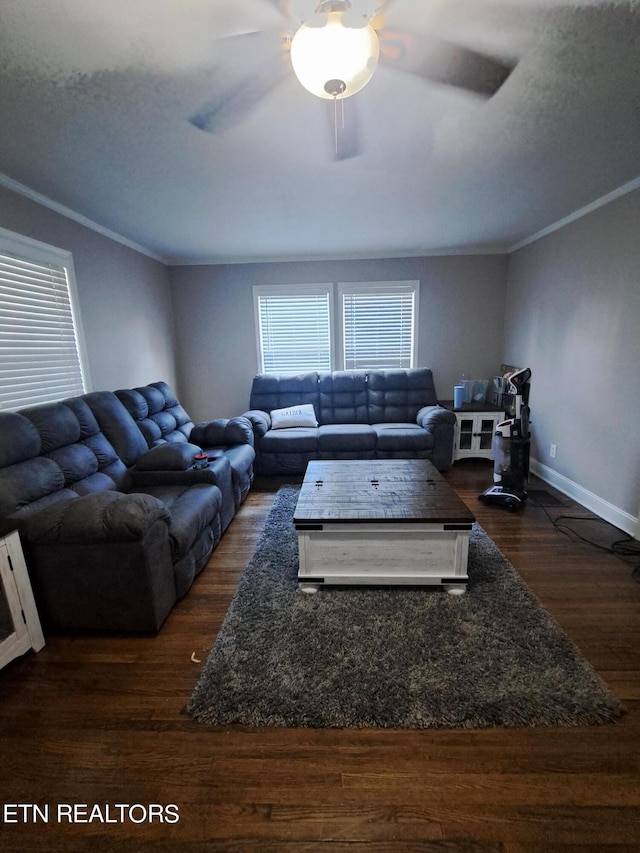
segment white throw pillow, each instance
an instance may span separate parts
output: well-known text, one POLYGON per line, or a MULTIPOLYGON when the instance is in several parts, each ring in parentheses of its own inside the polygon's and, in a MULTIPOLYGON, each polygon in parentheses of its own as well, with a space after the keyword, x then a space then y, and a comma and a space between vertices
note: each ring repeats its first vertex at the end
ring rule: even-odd
POLYGON ((271 429, 278 429, 296 427, 317 427, 318 423, 315 415, 315 411, 312 404, 304 404, 271 411, 271 429))

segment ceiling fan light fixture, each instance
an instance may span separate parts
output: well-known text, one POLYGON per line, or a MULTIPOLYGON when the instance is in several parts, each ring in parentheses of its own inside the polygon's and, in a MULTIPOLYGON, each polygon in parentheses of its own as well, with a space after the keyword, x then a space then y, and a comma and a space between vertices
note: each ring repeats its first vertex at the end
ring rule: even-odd
POLYGON ((347 14, 348 3, 331 3, 329 11, 319 11, 298 29, 291 42, 291 61, 296 76, 304 88, 318 97, 329 99, 337 96, 347 97, 361 90, 371 78, 377 66, 379 51, 378 36, 365 17, 347 14))

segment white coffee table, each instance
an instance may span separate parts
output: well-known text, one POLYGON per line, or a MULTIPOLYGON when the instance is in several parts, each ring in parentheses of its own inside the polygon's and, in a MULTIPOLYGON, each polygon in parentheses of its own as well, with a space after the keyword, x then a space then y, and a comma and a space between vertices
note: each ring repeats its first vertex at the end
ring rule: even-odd
POLYGON ((431 463, 425 460, 343 460, 309 462, 294 515, 299 551, 299 587, 306 592, 316 592, 322 585, 440 585, 453 594, 463 593, 466 589, 469 536, 475 517, 431 463))

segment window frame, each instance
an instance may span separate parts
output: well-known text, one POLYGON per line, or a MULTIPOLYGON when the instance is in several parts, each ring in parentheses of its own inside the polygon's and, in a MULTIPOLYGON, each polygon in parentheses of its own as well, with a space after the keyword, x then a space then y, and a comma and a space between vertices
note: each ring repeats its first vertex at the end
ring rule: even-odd
POLYGON ((419 297, 419 280, 402 280, 404 281, 341 282, 336 285, 338 290, 336 317, 336 328, 335 335, 336 339, 337 359, 342 369, 371 369, 370 367, 350 368, 345 368, 345 323, 344 296, 352 294, 377 294, 411 293, 413 297, 410 362, 409 369, 418 365, 419 297))
MULTIPOLYGON (((0 227, 0 253, 11 258, 28 263, 53 266, 64 270, 66 279, 69 303, 79 364, 81 383, 85 393, 91 388, 91 383, 80 309, 73 257, 71 252, 0 227)), ((3 405, 0 400, 0 410, 5 411, 16 411, 23 408, 56 402, 51 398, 25 402, 20 405, 3 405)))
MULTIPOLYGON (((254 318, 258 371, 260 373, 269 373, 264 368, 264 357, 262 335, 262 328, 260 312, 260 301, 261 297, 267 298, 271 296, 277 297, 287 295, 294 297, 320 295, 328 298, 329 357, 330 370, 334 370, 335 360, 335 348, 333 326, 334 305, 333 300, 333 283, 318 283, 316 284, 292 285, 253 285, 254 318)), ((304 368, 299 371, 287 371, 290 372, 303 372, 304 368)))
MULTIPOLYGON (((411 367, 418 366, 419 307, 420 280, 393 280, 387 281, 341 282, 302 284, 253 285, 254 327, 256 342, 256 356, 258 373, 265 373, 261 329, 259 300, 261 296, 289 296, 294 297, 306 294, 318 294, 327 295, 329 308, 330 370, 344 370, 344 309, 343 298, 345 293, 375 293, 411 292, 413 296, 413 313, 411 359, 411 367)), ((321 370, 325 368, 312 368, 321 370)))

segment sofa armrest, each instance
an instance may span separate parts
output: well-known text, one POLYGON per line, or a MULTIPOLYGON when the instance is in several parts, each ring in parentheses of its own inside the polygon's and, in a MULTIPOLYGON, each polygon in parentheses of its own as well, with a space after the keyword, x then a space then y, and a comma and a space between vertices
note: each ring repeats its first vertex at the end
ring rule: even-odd
POLYGON ((231 488, 232 478, 230 460, 224 455, 210 459, 206 468, 194 468, 192 456, 188 467, 184 468, 132 471, 132 489, 164 486, 205 484, 218 486, 224 496, 231 488))
POLYGON ((439 471, 444 472, 451 466, 453 451, 456 417, 453 412, 440 406, 426 406, 419 410, 416 417, 417 423, 434 436, 434 442, 431 459, 434 465, 439 471))
POLYGON ((139 459, 135 467, 131 469, 132 489, 163 486, 204 484, 217 486, 225 497, 230 492, 232 485, 232 478, 230 461, 224 455, 211 457, 204 468, 194 467, 194 455, 201 453, 201 448, 195 444, 180 442, 168 442, 150 450, 139 459))
POLYGON ((449 410, 437 405, 435 406, 425 406, 419 410, 416 417, 417 423, 425 429, 429 430, 435 427, 439 424, 448 424, 455 427, 456 419, 455 414, 449 410))
POLYGON ((60 543, 74 543, 91 544, 113 542, 129 542, 142 540, 156 522, 161 521, 166 523, 168 529, 170 522, 169 512, 161 501, 149 495, 141 494, 124 494, 114 491, 103 491, 72 499, 59 501, 29 517, 21 527, 21 533, 29 544, 60 543))
POLYGON ((170 516, 163 503, 149 495, 106 491, 60 501, 30 516, 20 527, 28 566, 40 612, 46 624, 65 629, 141 632, 157 632, 174 604, 177 596, 169 530, 170 516))
POLYGON ((227 447, 242 444, 253 446, 254 442, 252 423, 245 416, 240 416, 229 419, 217 419, 207 422, 198 423, 193 428, 190 435, 190 441, 202 448, 227 447))
POLYGON ((201 448, 195 444, 183 442, 167 442, 150 449, 137 460, 133 472, 170 471, 185 471, 194 466, 194 456, 201 452, 201 448))
POLYGON ((271 427, 271 418, 269 413, 261 410, 251 410, 244 413, 242 417, 250 421, 253 429, 254 436, 257 438, 262 438, 271 427))

